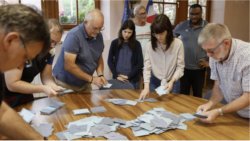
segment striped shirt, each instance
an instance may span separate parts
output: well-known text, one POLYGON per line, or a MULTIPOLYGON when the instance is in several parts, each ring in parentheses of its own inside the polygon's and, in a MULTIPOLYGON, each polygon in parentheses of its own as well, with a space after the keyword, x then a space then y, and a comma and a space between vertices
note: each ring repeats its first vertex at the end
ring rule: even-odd
MULTIPOLYGON (((242 96, 244 91, 249 92, 250 92, 250 43, 245 42, 237 39, 232 39, 232 43, 230 53, 228 59, 222 63, 216 61, 210 57, 211 77, 211 79, 216 80, 218 80, 219 84, 219 86, 224 96, 225 100, 229 103, 242 96)), ((249 118, 249 116, 250 106, 247 107, 236 112, 242 117, 249 118)))
POLYGON ((144 26, 134 26, 136 27, 135 31, 136 29, 136 40, 138 40, 141 44, 143 56, 144 59, 146 49, 147 43, 150 39, 151 37, 151 33, 150 26, 151 24, 146 22, 146 25, 144 26))

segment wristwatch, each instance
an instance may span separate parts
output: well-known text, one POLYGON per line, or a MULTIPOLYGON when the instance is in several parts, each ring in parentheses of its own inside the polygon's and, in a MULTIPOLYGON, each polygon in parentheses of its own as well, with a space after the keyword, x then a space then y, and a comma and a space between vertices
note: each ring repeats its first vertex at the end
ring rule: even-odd
POLYGON ((223 114, 222 109, 220 108, 217 108, 219 111, 221 117, 223 114))
POLYGON ((98 77, 103 77, 103 75, 99 75, 98 77))

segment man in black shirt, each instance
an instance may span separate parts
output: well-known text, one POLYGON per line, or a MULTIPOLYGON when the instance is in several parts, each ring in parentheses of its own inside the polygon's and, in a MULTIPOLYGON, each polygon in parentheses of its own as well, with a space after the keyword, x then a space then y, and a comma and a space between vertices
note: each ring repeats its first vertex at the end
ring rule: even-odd
MULTIPOLYGON (((40 13, 33 8, 17 4, 19 5, 14 5, 0 6, 0 14, 1 12, 0 21, 0 72, 2 73, 10 69, 17 68, 23 69, 25 63, 27 59, 32 65, 32 59, 36 57, 38 53, 41 58, 49 51, 50 47, 50 35, 48 27, 43 17, 40 13)), ((0 134, 6 136, 11 139, 28 140, 43 140, 44 138, 38 133, 27 123, 11 108, 4 102, 2 102, 3 88, 3 76, 1 73, 0 82, 0 134)))

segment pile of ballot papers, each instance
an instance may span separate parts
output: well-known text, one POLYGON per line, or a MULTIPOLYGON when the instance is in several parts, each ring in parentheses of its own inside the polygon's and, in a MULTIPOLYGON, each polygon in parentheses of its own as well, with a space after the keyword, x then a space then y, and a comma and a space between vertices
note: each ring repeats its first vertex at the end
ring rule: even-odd
POLYGON ((183 122, 189 121, 195 119, 196 117, 189 113, 184 113, 179 115, 173 114, 173 113, 169 111, 165 111, 165 109, 161 108, 153 108, 153 110, 150 110, 148 111, 144 114, 138 117, 137 118, 137 119, 130 121, 126 127, 130 127, 136 137, 140 136, 144 136, 152 134, 160 134, 169 130, 174 129, 178 129, 187 130, 187 124, 186 126, 183 122))
POLYGON ((40 112, 44 114, 51 114, 63 106, 67 104, 61 102, 57 102, 55 103, 54 103, 47 107, 43 108, 40 112))
POLYGON ((139 102, 152 102, 150 103, 154 102, 158 102, 158 101, 152 98, 147 98, 149 99, 143 99, 141 100, 137 99, 134 101, 139 102))
POLYGON ((52 128, 53 124, 54 123, 40 123, 38 124, 32 124, 31 126, 40 134, 44 137, 48 137, 51 136, 54 129, 52 128))
POLYGON ((113 104, 120 105, 132 105, 134 106, 138 103, 135 101, 133 101, 125 99, 106 99, 103 101, 112 102, 113 104))
POLYGON ((115 132, 119 127, 121 125, 125 125, 126 123, 126 121, 122 119, 114 118, 116 119, 111 119, 108 117, 91 116, 77 121, 71 122, 68 125, 64 126, 68 129, 67 130, 60 132, 59 132, 55 134, 59 139, 64 140, 71 140, 80 138, 84 137, 89 138, 93 138, 104 137, 108 139, 117 140, 128 140, 127 137, 115 132))
POLYGON ((88 138, 95 138, 104 137, 108 139, 117 140, 128 140, 127 137, 115 132, 120 128, 126 128, 130 127, 136 137, 142 136, 146 136, 152 134, 160 134, 169 130, 178 129, 187 130, 187 126, 183 123, 195 119, 196 117, 189 113, 184 113, 179 115, 173 114, 173 113, 162 108, 153 108, 153 110, 149 110, 144 114, 131 121, 127 121, 122 119, 115 118, 111 120, 109 117, 105 117, 93 116, 82 119, 72 122, 64 126, 68 129, 66 130, 55 134, 59 139, 64 140, 69 140, 78 139, 83 137, 88 138))

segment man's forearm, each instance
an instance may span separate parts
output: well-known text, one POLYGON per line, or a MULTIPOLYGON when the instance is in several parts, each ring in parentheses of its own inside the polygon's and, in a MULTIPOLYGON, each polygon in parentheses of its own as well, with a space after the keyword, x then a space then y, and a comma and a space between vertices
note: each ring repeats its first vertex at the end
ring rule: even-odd
POLYGON ((248 92, 244 92, 242 96, 236 99, 230 103, 222 107, 221 106, 222 111, 224 114, 229 113, 243 109, 249 106, 250 102, 250 95, 249 97, 250 93, 248 92))
POLYGON ((53 76, 51 75, 45 75, 47 76, 43 76, 42 75, 41 80, 44 85, 57 86, 53 76))
POLYGON ((39 93, 43 93, 43 85, 39 85, 33 84, 23 81, 19 80, 21 81, 18 81, 12 84, 8 88, 10 91, 15 92, 26 94, 39 93))
POLYGON ((91 82, 92 78, 92 76, 88 74, 81 70, 81 68, 75 64, 71 64, 71 66, 66 69, 66 70, 76 77, 83 80, 90 82, 91 82))
POLYGON ((210 108, 212 108, 222 101, 224 97, 221 90, 218 85, 214 85, 211 95, 208 102, 212 104, 212 107, 210 108))
POLYGON ((11 108, 4 102, 2 102, 2 104, 0 108, 0 134, 6 136, 11 139, 26 140, 43 140, 43 137, 38 133, 27 123, 11 108))

